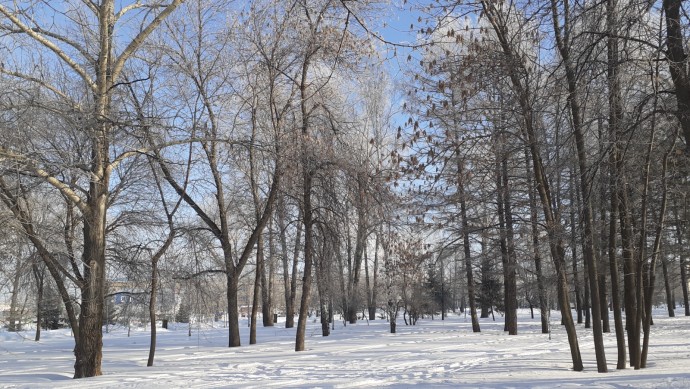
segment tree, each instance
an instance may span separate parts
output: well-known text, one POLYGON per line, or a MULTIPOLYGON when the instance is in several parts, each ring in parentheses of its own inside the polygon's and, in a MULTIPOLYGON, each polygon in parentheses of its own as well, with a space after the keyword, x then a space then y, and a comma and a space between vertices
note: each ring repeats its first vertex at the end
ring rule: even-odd
MULTIPOLYGON (((115 0, 107 0, 97 4, 89 2, 75 10, 81 18, 65 17, 61 20, 91 20, 71 27, 84 32, 84 36, 96 37, 93 42, 76 42, 64 32, 57 31, 48 26, 39 26, 37 19, 31 19, 31 12, 36 12, 39 5, 24 9, 0 5, 0 12, 8 24, 5 28, 25 35, 35 42, 43 54, 53 56, 49 63, 62 65, 81 81, 79 88, 90 102, 85 106, 71 99, 62 89, 21 70, 14 72, 3 72, 40 85, 80 111, 79 118, 85 118, 80 134, 88 143, 89 156, 84 171, 87 175, 88 188, 77 192, 75 183, 65 182, 51 171, 61 171, 50 165, 48 160, 41 160, 14 148, 1 147, 0 152, 4 159, 14 161, 23 171, 42 178, 77 208, 83 218, 83 272, 75 281, 81 289, 81 300, 78 329, 75 325, 75 379, 101 375, 102 344, 101 323, 103 308, 106 260, 105 256, 107 213, 110 203, 112 171, 131 153, 117 153, 114 142, 114 95, 122 79, 126 64, 147 38, 183 1, 175 0, 162 7, 149 7, 139 3, 116 10, 115 0), (154 11, 152 19, 143 12, 134 19, 141 23, 138 33, 125 42, 117 41, 114 27, 127 12, 138 11, 154 11), (124 47, 117 53, 117 46, 124 47)), ((43 259, 48 263, 52 260, 37 237, 33 242, 43 259)), ((12 205, 18 218, 24 212, 15 201, 12 205)), ((24 225, 28 235, 32 235, 31 225, 24 225)), ((54 279, 59 272, 51 271, 54 279)))
MULTIPOLYGON (((226 274, 229 323, 229 347, 240 347, 238 304, 239 281, 243 270, 271 216, 280 185, 280 164, 277 160, 271 167, 271 180, 257 219, 246 227, 247 235, 237 254, 233 249, 231 219, 240 217, 241 208, 232 209, 229 205, 231 199, 226 195, 235 188, 227 187, 231 174, 244 167, 241 161, 233 166, 236 151, 223 139, 234 133, 238 144, 251 137, 252 126, 250 122, 249 134, 240 130, 246 129, 237 122, 241 115, 226 108, 221 101, 233 86, 229 84, 230 75, 234 68, 229 67, 223 72, 213 65, 225 61, 228 54, 226 47, 230 42, 229 31, 217 30, 225 28, 211 23, 221 9, 217 3, 205 9, 205 4, 190 5, 187 15, 195 29, 187 33, 179 30, 187 25, 185 21, 175 24, 167 23, 173 48, 166 52, 173 79, 179 74, 184 77, 175 92, 184 96, 190 85, 199 105, 190 104, 184 113, 190 124, 185 142, 198 141, 198 147, 190 147, 184 163, 188 168, 180 179, 165 153, 153 151, 164 179, 170 186, 196 214, 218 245, 223 258, 221 271, 226 274), (202 181, 199 188, 205 193, 213 193, 214 209, 206 209, 201 202, 202 197, 195 196, 196 185, 187 185, 186 180, 191 169, 200 169, 210 181, 210 187, 205 188, 202 181), (201 37, 212 32, 220 38, 210 46, 204 45, 201 37), (198 167, 191 165, 193 153, 199 153, 203 160, 198 167), (226 127, 227 119, 231 125, 226 127)), ((276 155, 280 155, 280 144, 277 138, 281 128, 275 128, 265 136, 274 138, 273 149, 276 155)), ((247 97, 233 92, 234 97, 241 101, 247 97)), ((246 151, 251 152, 257 145, 249 143, 246 151)), ((154 139, 148 138, 147 143, 155 144, 154 139)), ((249 106, 242 103, 241 108, 245 109, 249 106)), ((251 74, 242 75, 251 78, 251 74)))

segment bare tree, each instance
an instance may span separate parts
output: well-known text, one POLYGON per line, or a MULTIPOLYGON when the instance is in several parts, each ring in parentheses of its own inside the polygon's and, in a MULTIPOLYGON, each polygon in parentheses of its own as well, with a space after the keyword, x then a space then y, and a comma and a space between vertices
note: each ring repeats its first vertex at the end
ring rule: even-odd
MULTIPOLYGON (((113 135, 114 127, 113 97, 122 80, 122 74, 127 63, 148 37, 183 1, 177 0, 161 7, 136 2, 117 10, 115 0, 108 0, 95 4, 87 1, 77 8, 69 7, 78 17, 63 17, 64 21, 75 21, 75 28, 82 31, 84 36, 93 37, 93 41, 79 42, 71 39, 64 25, 42 26, 30 15, 39 5, 26 9, 0 5, 0 11, 6 23, 4 29, 20 33, 32 39, 46 56, 52 55, 51 63, 60 63, 82 82, 80 87, 89 98, 88 109, 75 101, 70 105, 81 111, 85 121, 82 132, 89 144, 90 156, 83 170, 87 175, 88 187, 80 192, 73 183, 63 181, 52 173, 53 167, 16 149, 0 148, 0 154, 6 159, 15 161, 24 171, 42 178, 77 208, 83 217, 83 273, 73 280, 82 289, 78 330, 75 325, 75 378, 101 375, 102 344, 101 323, 103 311, 106 259, 105 251, 107 210, 110 204, 111 178, 113 171, 130 153, 121 153, 113 159, 114 143, 113 135), (139 12, 137 34, 124 42, 117 41, 114 26, 128 12, 139 12)), ((27 72, 5 70, 2 72, 40 85, 62 97, 68 97, 63 89, 43 81, 27 72)), ((51 261, 47 255, 43 255, 46 261, 51 261)))

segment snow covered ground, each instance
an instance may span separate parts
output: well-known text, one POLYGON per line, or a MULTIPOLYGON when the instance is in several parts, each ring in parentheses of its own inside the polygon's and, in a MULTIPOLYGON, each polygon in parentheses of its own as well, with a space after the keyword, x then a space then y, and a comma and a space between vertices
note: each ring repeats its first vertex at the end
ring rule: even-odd
MULTIPOLYGON (((132 330, 130 338, 122 327, 104 335, 103 376, 72 381, 73 341, 68 330, 44 331, 41 342, 33 342, 33 332, 18 333, 0 332, 0 388, 126 388, 333 387, 390 387, 518 388, 690 388, 690 317, 666 318, 660 310, 655 318, 647 369, 615 371, 615 334, 605 334, 609 373, 597 374, 591 335, 581 326, 577 326, 585 372, 573 372, 564 329, 559 324, 558 314, 554 312, 551 320, 553 324, 552 339, 541 333, 538 318, 531 320, 527 311, 521 311, 518 316, 519 336, 508 336, 502 330, 502 318, 481 320, 482 333, 472 333, 469 318, 452 315, 444 321, 423 319, 415 326, 406 326, 399 320, 397 334, 389 334, 385 320, 365 321, 345 327, 338 321, 331 337, 320 337, 320 325, 311 319, 307 334, 307 352, 294 353, 294 329, 284 329, 280 323, 275 328, 258 328, 258 345, 227 348, 227 330, 219 326, 195 326, 189 338, 186 325, 167 330, 158 329, 158 346, 154 368, 146 368, 149 338, 147 329, 132 330)), ((242 342, 248 344, 248 328, 242 327, 242 342)))

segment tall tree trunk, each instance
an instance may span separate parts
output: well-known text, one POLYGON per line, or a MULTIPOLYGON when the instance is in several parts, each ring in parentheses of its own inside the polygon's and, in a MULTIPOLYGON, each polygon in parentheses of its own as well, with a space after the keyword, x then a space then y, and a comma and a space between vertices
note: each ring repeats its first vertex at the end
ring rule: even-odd
MULTIPOLYGON (((588 273, 585 273, 584 278, 585 279, 584 284, 584 306, 585 320, 584 327, 588 329, 591 328, 591 313, 592 309, 590 304, 592 297, 590 293, 590 287, 588 281, 589 281, 589 277, 588 273)), ((587 267, 586 263, 584 267, 587 267)))
POLYGON ((239 332, 238 296, 239 284, 239 277, 235 275, 233 271, 228 271, 226 279, 227 285, 228 287, 226 297, 227 295, 228 311, 228 332, 229 336, 228 345, 230 347, 239 347, 241 344, 239 332))
MULTIPOLYGON (((619 206, 619 217, 621 225, 621 237, 623 253, 624 295, 629 354, 630 365, 637 369, 640 367, 640 336, 637 311, 638 307, 637 296, 637 291, 636 269, 634 257, 632 221, 629 212, 627 186, 624 184, 625 180, 621 177, 622 184, 618 186, 619 206)), ((622 174, 620 168, 618 174, 622 174)))
POLYGON ((326 263, 329 253, 327 246, 326 238, 322 232, 321 256, 314 261, 319 304, 319 312, 322 334, 323 338, 330 335, 328 307, 328 302, 330 299, 328 273, 326 263))
POLYGON ((506 154, 502 160, 501 165, 503 185, 502 186, 506 227, 507 249, 507 268, 503 273, 508 276, 504 280, 507 293, 506 304, 506 319, 509 335, 517 335, 517 262, 515 250, 512 205, 507 164, 508 155, 506 154))
POLYGON ((301 79, 299 86, 300 91, 301 129, 301 136, 302 140, 301 151, 302 175, 302 210, 304 229, 304 272, 301 298, 296 336, 295 351, 305 351, 305 344, 306 329, 313 273, 314 238, 313 227, 312 189, 315 170, 315 164, 309 142, 310 134, 309 111, 307 104, 308 99, 307 92, 308 82, 307 78, 310 65, 310 55, 308 55, 302 64, 301 79))
MULTIPOLYGON (((597 200, 599 208, 600 219, 598 220, 599 230, 599 235, 595 234, 596 248, 597 246, 596 256, 597 260, 601 266, 599 273, 599 278, 600 304, 603 328, 603 333, 610 333, 609 306, 609 300, 607 294, 606 270, 607 266, 608 230, 606 202, 607 194, 607 190, 606 179, 608 175, 607 171, 608 165, 604 160, 600 169, 599 178, 599 196, 597 200)), ((605 146, 607 135, 604 131, 603 119, 599 118, 597 122, 599 145, 599 155, 603 159, 606 154, 605 146)))
POLYGON ((608 254, 612 301, 617 344, 617 369, 625 369, 627 364, 624 328, 622 317, 622 307, 620 285, 620 270, 618 261, 617 226, 619 216, 619 206, 621 179, 621 170, 622 163, 618 146, 621 122, 623 113, 620 87, 619 68, 617 0, 607 0, 606 7, 607 17, 606 22, 608 35, 607 40, 607 74, 609 115, 609 138, 611 145, 609 157, 609 183, 610 211, 608 241, 608 254))
POLYGON ((352 324, 356 323, 357 319, 357 311, 360 305, 360 295, 359 286, 360 274, 363 257, 363 253, 366 249, 367 227, 366 196, 367 178, 366 174, 362 172, 357 172, 357 189, 356 202, 357 226, 354 255, 350 270, 348 282, 348 301, 347 320, 352 324))
POLYGON ((674 86, 677 105, 676 115, 680 123, 685 140, 686 148, 686 155, 690 155, 690 79, 687 69, 688 56, 685 50, 686 45, 681 22, 681 12, 682 0, 665 0, 662 2, 666 20, 666 38, 668 64, 674 86))
MULTIPOLYGON (((304 246, 304 273, 301 298, 296 336, 296 340, 295 351, 305 351, 305 338, 306 332, 307 316, 313 273, 313 221, 311 200, 312 174, 309 167, 305 166, 303 169, 303 198, 304 246)), ((309 164, 308 160, 305 164, 309 164)))
MULTIPOLYGON (((379 241, 380 237, 377 231, 375 239, 374 262, 372 272, 371 283, 368 268, 368 264, 369 263, 365 264, 367 283, 366 287, 368 291, 368 310, 369 320, 376 320, 377 300, 377 292, 378 254, 380 244, 379 241)), ((365 259, 367 256, 366 251, 365 253, 365 259)))
MULTIPOLYGON (((499 150, 500 147, 497 142, 496 149, 496 167, 495 171, 497 204, 497 213, 499 222, 498 226, 499 230, 499 242, 504 282, 503 294, 505 311, 509 310, 510 304, 509 288, 507 286, 508 280, 510 279, 509 270, 509 263, 507 243, 504 203, 504 191, 503 186, 502 173, 499 150)), ((509 318, 507 312, 506 312, 503 331, 509 331, 509 318)))
POLYGON ((570 16, 566 8, 563 17, 565 21, 565 32, 561 30, 559 13, 556 0, 551 1, 552 18, 557 47, 562 59, 566 75, 568 90, 568 103, 571 113, 572 124, 578 160, 580 193, 582 197, 583 212, 582 219, 584 223, 583 240, 583 256, 588 275, 590 293, 591 312, 593 320, 593 333, 598 372, 607 372, 607 368, 603 338, 603 333, 599 292, 597 264, 594 247, 594 230, 593 213, 590 195, 591 191, 591 179, 588 175, 588 167, 586 148, 581 109, 577 87, 577 79, 576 72, 570 60, 569 22, 570 16))
POLYGON ((262 307, 263 323, 264 327, 270 327, 274 326, 273 290, 275 271, 275 242, 272 223, 273 219, 269 219, 268 236, 268 261, 264 255, 264 263, 262 267, 261 283, 262 307))
MULTIPOLYGON (((650 332, 650 327, 652 323, 652 301, 656 280, 656 264, 660 255, 662 241, 666 218, 666 211, 668 199, 667 180, 668 161, 675 147, 675 140, 679 134, 674 134, 672 146, 666 152, 662 160, 661 181, 662 196, 656 228, 655 234, 655 238, 652 250, 652 255, 647 272, 648 276, 644 295, 645 309, 643 328, 644 335, 640 361, 640 367, 645 369, 647 360, 650 332)), ((654 131, 655 121, 653 121, 652 128, 652 132, 654 131)), ((650 151, 652 146, 650 145, 650 151)))
POLYGON ((686 255, 681 254, 681 259, 680 263, 681 271, 680 269, 681 275, 681 284, 683 294, 683 298, 684 310, 685 316, 690 316, 690 307, 688 295, 688 278, 687 274, 688 270, 688 260, 686 255))
POLYGON ((527 74, 524 64, 512 49, 510 38, 506 35, 507 27, 504 22, 500 11, 494 3, 482 0, 481 4, 487 18, 498 38, 501 48, 509 63, 514 64, 508 69, 511 84, 519 102, 523 124, 521 129, 529 147, 537 190, 544 213, 551 255, 557 274, 557 287, 562 317, 568 337, 574 371, 583 371, 583 366, 577 338, 576 331, 569 305, 567 274, 565 260, 565 249, 563 243, 563 232, 560 226, 558 211, 553 205, 551 192, 541 156, 535 122, 535 114, 531 104, 532 98, 528 85, 523 85, 521 74, 527 74))
MULTIPOLYGON (((685 316, 690 316, 690 311, 688 287, 688 256, 687 251, 681 249, 679 254, 680 256, 680 278, 683 297, 683 301, 685 316)), ((675 227, 676 237, 678 247, 683 247, 684 241, 683 233, 684 235, 683 223, 688 219, 680 220, 678 209, 678 204, 674 204, 675 227)), ((687 214, 687 211, 683 212, 687 214)))
MULTIPOLYGON (((270 327, 274 326, 272 300, 272 284, 273 272, 272 259, 270 255, 271 250, 269 250, 269 258, 268 262, 262 252, 262 263, 260 276, 261 288, 262 312, 263 327, 270 327)), ((272 245, 271 236, 269 236, 269 247, 272 245)), ((269 233, 270 235, 270 228, 269 233)))
POLYGON ((17 332, 21 331, 21 324, 20 311, 18 306, 19 302, 20 282, 22 274, 22 266, 23 254, 20 246, 16 257, 14 269, 14 274, 12 278, 12 288, 11 292, 9 316, 8 331, 13 332, 17 332))
POLYGON ((480 332, 480 327, 477 315, 475 289, 472 265, 469 224, 467 215, 466 196, 464 184, 465 176, 464 162, 458 155, 458 193, 461 210, 461 216, 464 256, 469 305, 473 332, 480 332))
POLYGON ((294 328, 295 304, 298 262, 300 250, 300 244, 302 228, 301 213, 301 207, 297 220, 294 251, 292 258, 292 268, 289 267, 289 261, 287 239, 287 232, 286 213, 284 197, 281 197, 278 214, 278 219, 280 226, 280 241, 282 254, 283 270, 283 281, 286 312, 286 319, 285 328, 294 328))
POLYGON ((675 303, 673 299, 673 294, 671 289, 671 285, 669 277, 667 261, 663 255, 661 259, 664 281, 665 293, 667 309, 669 317, 675 317, 675 303))
POLYGON ((505 320, 504 331, 508 331, 510 335, 516 335, 517 331, 516 308, 517 304, 516 300, 517 296, 514 256, 512 222, 512 215, 510 203, 507 173, 507 154, 504 150, 504 144, 505 140, 503 134, 498 134, 499 140, 496 145, 496 149, 497 162, 496 160, 497 199, 500 234, 500 241, 501 255, 503 267, 505 320))
POLYGON ((149 353, 147 363, 147 367, 153 366, 155 355, 157 338, 156 327, 156 309, 157 299, 158 277, 158 259, 152 260, 151 277, 151 288, 149 302, 150 337, 149 353))
MULTIPOLYGON (((583 312, 585 312, 585 304, 583 304, 582 297, 581 285, 578 269, 578 258, 577 254, 578 230, 576 222, 576 214, 578 214, 578 207, 575 206, 576 202, 574 179, 574 175, 571 169, 569 176, 570 177, 569 196, 571 206, 570 211, 571 240, 570 244, 572 255, 572 261, 573 279, 575 298, 575 304, 577 315, 577 324, 583 324, 583 312)), ((584 296, 586 301, 588 296, 584 296)), ((589 328, 588 324, 585 328, 589 328)), ((579 201, 579 196, 576 197, 579 201)))
POLYGON ((491 305, 488 290, 491 278, 492 267, 491 263, 491 259, 488 253, 487 247, 488 245, 488 239, 486 231, 481 231, 481 243, 480 241, 481 248, 481 295, 482 297, 480 302, 481 308, 480 318, 488 318, 490 313, 491 305))
MULTIPOLYGON (((535 265, 535 270, 537 281, 539 306, 540 310, 540 314, 542 333, 546 334, 549 333, 549 325, 548 321, 549 315, 548 309, 545 283, 542 268, 539 235, 539 229, 535 190, 533 180, 529 180, 528 192, 530 212, 530 222, 532 243, 533 257, 535 265)), ((529 162, 529 152, 525 148, 525 161, 527 169, 527 174, 531 176, 531 168, 529 162)))
MULTIPOLYGON (((612 150, 610 158, 612 167, 610 181, 611 204, 609 225, 608 242, 609 271, 611 282, 611 289, 612 303, 617 344, 617 369, 625 369, 627 360, 624 327, 622 317, 622 307, 619 275, 620 271, 618 262, 617 249, 617 237, 618 197, 616 193, 617 179, 615 170, 617 151, 612 150)), ((614 144, 613 149, 617 148, 614 144)))
POLYGON ((38 264, 34 263, 32 265, 32 272, 37 285, 36 306, 36 325, 35 340, 36 342, 40 341, 41 334, 42 320, 42 309, 44 292, 44 288, 45 272, 39 268, 38 264))
POLYGON ((263 236, 260 236, 257 242, 256 255, 255 277, 253 289, 252 306, 250 318, 250 344, 256 344, 257 342, 256 336, 259 299, 261 295, 261 281, 264 266, 263 249, 263 236))
MULTIPOLYGON (((103 183, 92 182, 90 192, 89 207, 92 211, 90 217, 84 217, 84 248, 82 258, 84 264, 83 273, 85 286, 81 291, 81 306, 79 318, 79 340, 75 349, 75 373, 74 378, 92 377, 101 375, 102 345, 102 332, 105 280, 105 237, 107 189, 103 187, 103 183)), ((99 159, 104 157, 101 153, 93 159, 99 159)), ((94 169, 101 172, 105 169, 94 169)))

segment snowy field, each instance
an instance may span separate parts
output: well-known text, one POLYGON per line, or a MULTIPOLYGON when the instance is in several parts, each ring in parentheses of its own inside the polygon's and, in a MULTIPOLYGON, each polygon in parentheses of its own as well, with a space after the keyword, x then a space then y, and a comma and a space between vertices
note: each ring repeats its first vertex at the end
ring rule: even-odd
MULTIPOLYGON (((665 318, 660 310, 655 318, 647 369, 615 371, 616 350, 614 333, 605 334, 609 373, 597 374, 592 338, 582 326, 577 326, 585 372, 573 372, 564 329, 558 325, 558 314, 554 311, 552 340, 541 332, 538 319, 531 320, 527 311, 519 311, 519 336, 508 336, 502 330, 502 318, 481 320, 482 333, 472 333, 469 318, 452 315, 444 321, 423 319, 415 326, 406 326, 399 320, 397 334, 389 334, 385 320, 365 321, 345 327, 338 321, 330 337, 320 337, 320 325, 312 319, 307 332, 307 352, 294 353, 294 329, 284 329, 280 323, 275 328, 258 328, 258 345, 227 349, 227 332, 221 325, 194 326, 191 338, 186 325, 167 330, 158 329, 158 346, 154 368, 146 368, 149 337, 145 329, 132 330, 129 338, 126 329, 120 328, 104 335, 103 376, 72 381, 73 367, 72 340, 69 330, 44 331, 40 343, 33 342, 33 332, 15 333, 0 332, 0 388, 177 388, 354 387, 385 387, 525 388, 690 388, 690 317, 665 318)), ((242 344, 248 344, 248 328, 242 327, 242 344)))

